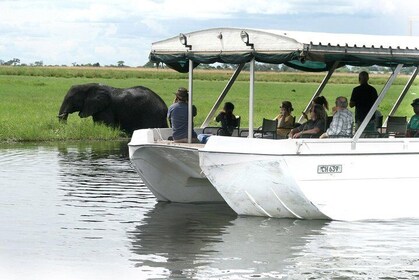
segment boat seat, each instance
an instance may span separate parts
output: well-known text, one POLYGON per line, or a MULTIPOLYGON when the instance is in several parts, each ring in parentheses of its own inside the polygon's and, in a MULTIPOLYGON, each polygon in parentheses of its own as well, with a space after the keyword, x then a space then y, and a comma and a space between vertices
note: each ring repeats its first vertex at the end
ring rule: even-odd
MULTIPOLYGON (((264 118, 263 121, 262 126, 258 127, 260 128, 255 129, 253 134, 254 138, 268 138, 277 139, 277 128, 278 120, 273 120, 264 118)), ((244 129, 240 131, 239 136, 242 137, 248 137, 249 133, 249 129, 244 129)))
POLYGON ((277 132, 278 120, 273 120, 264 118, 263 121, 262 126, 258 128, 258 129, 254 131, 254 137, 261 138, 268 138, 277 139, 277 132))
POLYGON ((389 116, 388 118, 386 132, 387 135, 393 135, 396 137, 405 137, 407 128, 407 117, 405 116, 389 116))

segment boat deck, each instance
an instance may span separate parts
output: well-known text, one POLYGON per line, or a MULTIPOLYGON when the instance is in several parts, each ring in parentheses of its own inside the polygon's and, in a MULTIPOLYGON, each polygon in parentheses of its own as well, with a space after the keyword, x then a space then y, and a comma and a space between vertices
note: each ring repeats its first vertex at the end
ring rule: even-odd
POLYGON ((203 147, 206 145, 202 143, 175 143, 174 141, 166 140, 158 140, 157 139, 156 144, 160 144, 170 146, 186 147, 190 148, 194 148, 198 149, 203 147))

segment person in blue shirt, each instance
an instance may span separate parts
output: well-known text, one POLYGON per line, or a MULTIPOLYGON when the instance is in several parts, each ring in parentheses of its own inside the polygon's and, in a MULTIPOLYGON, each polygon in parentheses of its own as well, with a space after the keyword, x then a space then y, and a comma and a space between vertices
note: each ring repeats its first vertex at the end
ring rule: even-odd
MULTIPOLYGON (((174 142, 179 143, 188 143, 188 101, 189 97, 187 88, 180 87, 175 94, 176 96, 173 104, 169 107, 167 116, 173 131, 173 138, 174 142)), ((198 142, 196 132, 192 130, 192 142, 198 142)), ((197 108, 193 105, 192 109, 192 113, 193 117, 197 115, 197 108)))

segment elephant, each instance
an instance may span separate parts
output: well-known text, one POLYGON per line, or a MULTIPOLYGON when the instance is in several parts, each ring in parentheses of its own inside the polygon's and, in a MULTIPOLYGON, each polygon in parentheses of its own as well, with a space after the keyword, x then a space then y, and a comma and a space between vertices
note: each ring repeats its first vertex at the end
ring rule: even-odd
POLYGON ((112 127, 119 128, 127 133, 132 134, 134 130, 144 128, 164 128, 168 127, 167 120, 167 106, 160 96, 148 88, 142 86, 138 86, 129 88, 116 88, 96 83, 88 83, 90 84, 73 85, 69 90, 63 100, 58 117, 60 121, 66 122, 69 114, 78 111, 81 118, 92 116, 94 122, 103 123, 112 127))

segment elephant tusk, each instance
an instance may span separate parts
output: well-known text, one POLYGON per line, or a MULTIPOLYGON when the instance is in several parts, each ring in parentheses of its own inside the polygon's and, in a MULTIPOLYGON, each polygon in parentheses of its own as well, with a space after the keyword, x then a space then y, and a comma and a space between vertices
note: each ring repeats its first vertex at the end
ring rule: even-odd
POLYGON ((66 122, 68 117, 68 114, 64 113, 57 116, 58 117, 60 122, 66 122))

